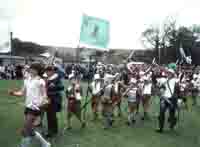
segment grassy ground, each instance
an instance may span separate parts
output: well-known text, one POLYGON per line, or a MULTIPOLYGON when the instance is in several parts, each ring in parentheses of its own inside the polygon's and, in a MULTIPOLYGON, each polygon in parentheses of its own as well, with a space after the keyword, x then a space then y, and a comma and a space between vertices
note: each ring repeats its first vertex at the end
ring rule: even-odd
MULTIPOLYGON (((52 144, 52 147, 103 147, 101 146, 110 147, 133 147, 131 146, 140 147, 187 147, 189 146, 194 147, 198 147, 200 144, 200 116, 199 118, 200 111, 200 107, 194 107, 191 112, 183 111, 181 113, 180 122, 179 126, 175 132, 171 132, 167 129, 166 133, 162 135, 155 133, 156 123, 156 117, 158 110, 158 106, 159 100, 155 98, 152 102, 152 107, 151 112, 152 120, 147 122, 142 122, 138 116, 138 118, 135 126, 131 128, 125 125, 126 117, 126 103, 123 103, 123 117, 121 118, 116 117, 116 120, 112 129, 106 131, 102 129, 102 124, 101 119, 95 123, 91 121, 92 117, 89 108, 87 112, 88 127, 84 129, 80 129, 80 123, 75 119, 73 119, 73 129, 70 131, 66 131, 55 139, 51 140, 52 144)), ((13 87, 20 87, 22 81, 0 81, 0 147, 17 147, 20 141, 20 136, 18 133, 18 129, 22 127, 23 121, 23 103, 24 99, 22 98, 11 97, 6 94, 7 90, 13 87)), ((64 127, 66 113, 64 111, 58 114, 59 120, 60 130, 62 131, 64 127)), ((38 144, 34 144, 33 147, 39 146, 38 144)), ((85 88, 87 86, 84 84, 85 88)))

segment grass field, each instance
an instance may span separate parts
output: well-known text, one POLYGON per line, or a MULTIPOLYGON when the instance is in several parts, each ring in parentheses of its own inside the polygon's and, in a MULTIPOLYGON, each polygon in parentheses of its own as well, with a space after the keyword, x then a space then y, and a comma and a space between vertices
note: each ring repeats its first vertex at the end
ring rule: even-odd
MULTIPOLYGON (((126 109, 126 105, 127 104, 123 103, 123 117, 119 118, 117 116, 113 128, 109 130, 102 130, 102 124, 101 119, 96 122, 92 122, 91 110, 88 107, 87 115, 88 123, 86 129, 80 129, 80 123, 75 119, 73 119, 73 129, 70 131, 66 131, 55 139, 51 140, 52 144, 52 147, 104 147, 200 147, 200 106, 194 107, 191 112, 183 111, 181 113, 180 122, 178 127, 175 132, 170 132, 166 127, 166 132, 163 134, 159 134, 155 133, 155 129, 157 124, 156 117, 158 110, 158 106, 159 100, 155 98, 152 102, 152 107, 151 112, 152 120, 145 122, 141 121, 139 117, 134 127, 129 127, 125 125, 126 117, 127 116, 126 109)), ((18 133, 18 129, 22 127, 23 123, 23 103, 24 99, 22 98, 11 97, 7 95, 5 91, 11 88, 20 87, 22 81, 0 81, 0 143, 0 147, 17 147, 20 141, 20 136, 18 133)), ((60 130, 62 131, 64 127, 65 119, 65 114, 64 110, 62 113, 58 114, 59 120, 60 130)), ((37 147, 39 144, 33 144, 33 147, 37 147)))

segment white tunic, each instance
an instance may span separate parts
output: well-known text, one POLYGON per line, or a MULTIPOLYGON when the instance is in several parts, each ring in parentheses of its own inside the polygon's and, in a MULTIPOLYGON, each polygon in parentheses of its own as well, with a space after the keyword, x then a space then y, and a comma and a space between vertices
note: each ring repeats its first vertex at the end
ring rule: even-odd
POLYGON ((157 80, 159 85, 164 85, 165 86, 165 90, 163 91, 162 96, 166 98, 171 98, 173 96, 175 89, 175 85, 177 81, 177 79, 175 78, 173 78, 169 80, 167 78, 160 78, 158 79, 157 80), (170 84, 168 86, 167 82, 168 83, 170 84), (168 80, 168 82, 166 81, 168 80))
POLYGON ((144 84, 143 94, 146 95, 151 95, 152 86, 151 77, 151 73, 148 75, 144 76, 145 83, 144 84))
POLYGON ((91 87, 92 85, 92 94, 95 95, 100 91, 101 87, 101 82, 94 82, 96 81, 92 82, 91 87))
POLYGON ((110 84, 109 85, 105 87, 104 92, 104 97, 109 98, 111 97, 112 86, 114 85, 110 84))
POLYGON ((81 88, 80 88, 80 85, 78 84, 75 85, 75 87, 72 86, 71 84, 67 89, 67 91, 68 91, 69 95, 68 95, 69 97, 75 97, 76 98, 76 100, 81 100, 82 99, 82 95, 81 95, 81 88), (74 88, 74 89, 73 89, 74 88))
POLYGON ((25 106, 34 110, 39 110, 39 106, 40 107, 42 103, 44 98, 47 96, 46 92, 45 81, 39 77, 33 77, 35 78, 30 77, 24 80, 24 87, 26 100, 25 101, 25 106))
POLYGON ((152 83, 147 83, 149 84, 144 84, 144 88, 143 93, 145 95, 151 95, 152 85, 152 83))
POLYGON ((128 98, 128 102, 136 102, 136 94, 137 88, 135 87, 133 88, 131 88, 128 92, 127 94, 128 98))

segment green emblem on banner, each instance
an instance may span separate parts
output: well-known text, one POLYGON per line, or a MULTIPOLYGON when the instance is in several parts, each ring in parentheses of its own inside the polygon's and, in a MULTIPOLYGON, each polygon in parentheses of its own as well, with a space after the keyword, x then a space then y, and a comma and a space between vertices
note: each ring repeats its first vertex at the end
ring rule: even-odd
POLYGON ((85 15, 83 15, 82 22, 80 37, 80 42, 82 42, 86 44, 93 45, 99 47, 106 48, 108 46, 109 40, 109 26, 110 28, 109 22, 103 19, 100 19, 98 18, 85 15))

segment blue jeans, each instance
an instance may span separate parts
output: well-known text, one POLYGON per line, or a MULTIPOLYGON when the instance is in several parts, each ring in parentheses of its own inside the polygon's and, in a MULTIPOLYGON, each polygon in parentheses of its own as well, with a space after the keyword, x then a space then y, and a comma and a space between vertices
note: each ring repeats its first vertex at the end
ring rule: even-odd
POLYGON ((163 96, 160 100, 160 112, 158 120, 159 120, 159 126, 160 130, 163 130, 165 121, 165 113, 169 108, 169 117, 168 121, 170 124, 170 128, 173 129, 176 124, 177 120, 175 116, 175 114, 177 107, 177 99, 173 97, 171 98, 163 98, 163 96))

